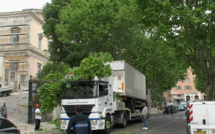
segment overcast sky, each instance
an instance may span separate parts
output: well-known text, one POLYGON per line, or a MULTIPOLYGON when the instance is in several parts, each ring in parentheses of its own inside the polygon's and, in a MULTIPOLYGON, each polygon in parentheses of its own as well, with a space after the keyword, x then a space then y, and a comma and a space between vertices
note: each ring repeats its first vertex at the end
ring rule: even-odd
POLYGON ((48 2, 49 3, 52 1, 50 0, 0 0, 0 12, 16 11, 22 11, 24 9, 34 8, 38 9, 42 9, 44 5, 48 2))

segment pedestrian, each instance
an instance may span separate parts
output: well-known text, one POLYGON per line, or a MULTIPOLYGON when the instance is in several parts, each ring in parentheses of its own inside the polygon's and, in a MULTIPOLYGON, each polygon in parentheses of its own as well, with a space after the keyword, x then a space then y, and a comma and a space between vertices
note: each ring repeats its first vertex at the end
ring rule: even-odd
POLYGON ((173 106, 171 104, 170 109, 170 114, 173 114, 173 106))
POLYGON ((7 118, 7 111, 6 102, 3 102, 3 104, 0 109, 1 115, 5 118, 7 118))
POLYGON ((168 114, 168 109, 166 105, 165 105, 163 109, 163 114, 168 114))
POLYGON ((75 111, 76 115, 72 116, 69 122, 67 129, 67 134, 71 134, 71 128, 73 128, 73 134, 92 134, 91 125, 89 118, 86 115, 82 114, 82 107, 80 105, 76 105, 75 107, 75 111))
POLYGON ((190 119, 189 114, 189 108, 187 108, 187 110, 185 112, 187 123, 189 123, 189 117, 190 119))
POLYGON ((143 119, 144 126, 143 129, 148 129, 148 109, 146 103, 143 104, 144 107, 142 111, 143 119))
POLYGON ((36 107, 35 112, 35 122, 36 120, 35 127, 35 131, 38 131, 40 128, 40 123, 42 116, 41 118, 40 106, 41 105, 37 104, 34 106, 36 107))

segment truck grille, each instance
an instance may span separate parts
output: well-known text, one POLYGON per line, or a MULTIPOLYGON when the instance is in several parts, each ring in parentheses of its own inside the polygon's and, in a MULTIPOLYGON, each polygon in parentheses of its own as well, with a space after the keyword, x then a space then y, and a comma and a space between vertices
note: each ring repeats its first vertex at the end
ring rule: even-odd
MULTIPOLYGON (((63 105, 63 106, 68 117, 70 117, 71 118, 74 114, 75 116, 75 110, 74 112, 75 105, 63 105)), ((83 112, 82 113, 88 116, 89 116, 90 112, 91 114, 92 108, 95 106, 93 105, 81 105, 83 109, 83 112)))

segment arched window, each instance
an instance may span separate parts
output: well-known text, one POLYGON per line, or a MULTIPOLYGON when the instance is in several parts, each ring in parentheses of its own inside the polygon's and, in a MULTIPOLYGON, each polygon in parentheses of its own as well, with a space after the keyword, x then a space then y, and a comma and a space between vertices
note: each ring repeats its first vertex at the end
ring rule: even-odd
POLYGON ((186 101, 190 101, 190 96, 188 94, 186 97, 186 101))
POLYGON ((199 96, 197 95, 196 94, 194 99, 196 100, 199 100, 199 96))

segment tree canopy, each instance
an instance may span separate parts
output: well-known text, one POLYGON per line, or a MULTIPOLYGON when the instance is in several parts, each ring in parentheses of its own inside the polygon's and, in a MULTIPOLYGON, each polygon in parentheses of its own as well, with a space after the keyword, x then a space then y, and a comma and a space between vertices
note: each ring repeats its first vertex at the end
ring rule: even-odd
MULTIPOLYGON (((110 76, 112 72, 110 65, 105 65, 105 63, 110 62, 114 59, 112 57, 109 53, 105 53, 99 52, 101 53, 94 53, 90 55, 86 58, 81 61, 80 66, 72 68, 69 68, 69 67, 65 65, 61 65, 62 67, 61 69, 57 67, 55 71, 50 71, 47 75, 43 75, 43 77, 40 78, 43 79, 47 79, 50 81, 40 86, 38 91, 42 105, 41 108, 41 112, 44 113, 47 111, 53 111, 53 109, 59 105, 60 100, 60 96, 62 89, 62 85, 67 83, 69 81, 88 80, 92 79, 96 77, 101 78, 110 76)), ((49 63, 44 66, 44 69, 50 68, 50 65, 57 65, 54 63, 49 63)), ((38 75, 38 76, 42 76, 42 75, 38 75)))
POLYGON ((141 6, 143 17, 143 22, 148 28, 148 32, 153 33, 153 37, 162 38, 167 41, 170 42, 171 46, 175 48, 177 53, 181 55, 188 65, 192 67, 194 72, 198 78, 199 84, 203 83, 207 83, 207 87, 201 86, 198 87, 203 87, 203 89, 198 89, 202 91, 206 91, 207 97, 208 100, 212 100, 214 95, 215 85, 214 87, 215 81, 214 82, 215 68, 215 40, 214 36, 215 32, 214 22, 215 10, 215 2, 211 0, 204 0, 200 1, 196 0, 158 0, 154 1, 144 0, 139 0, 139 5, 141 6))
POLYGON ((52 39, 49 48, 51 55, 51 60, 55 61, 59 61, 63 62, 72 66, 79 64, 82 59, 87 56, 91 53, 96 52, 108 52, 112 55, 114 59, 122 59, 122 50, 126 45, 131 44, 137 28, 138 24, 140 24, 141 20, 140 16, 138 16, 139 9, 137 4, 133 1, 107 0, 100 1, 100 0, 81 0, 64 1, 60 3, 55 0, 53 0, 51 4, 48 4, 44 7, 43 11, 45 19, 44 32, 48 37, 52 39))
POLYGON ((124 60, 146 75, 147 82, 147 86, 152 92, 156 96, 157 93, 162 94, 163 91, 169 90, 175 85, 179 78, 181 78, 186 70, 183 62, 177 62, 181 59, 181 55, 174 52, 179 50, 170 46, 172 42, 165 36, 159 36, 157 26, 154 22, 159 22, 157 21, 145 21, 144 17, 147 15, 144 10, 142 3, 138 3, 138 0, 130 1, 132 0, 102 0, 104 1, 96 0, 75 0, 69 1, 67 0, 59 2, 56 0, 52 0, 52 3, 46 5, 43 10, 45 21, 45 25, 43 26, 45 35, 51 39, 49 47, 49 51, 51 55, 51 61, 62 62, 69 65, 71 67, 79 66, 80 61, 92 53, 97 52, 107 52, 111 54, 114 60, 124 60))

